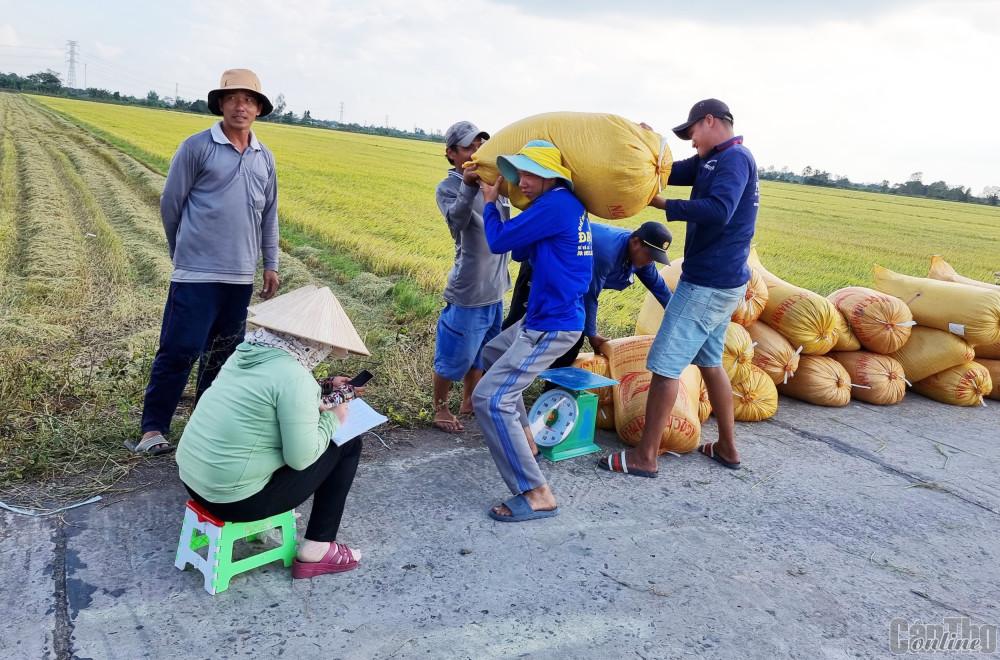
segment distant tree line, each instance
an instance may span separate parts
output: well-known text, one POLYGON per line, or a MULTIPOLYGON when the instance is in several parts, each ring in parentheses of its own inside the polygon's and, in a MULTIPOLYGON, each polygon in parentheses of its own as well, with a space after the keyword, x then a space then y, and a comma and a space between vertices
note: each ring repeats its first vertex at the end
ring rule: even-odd
POLYGON ((1000 186, 985 186, 981 196, 974 196, 970 188, 961 185, 949 186, 945 181, 936 181, 929 184, 923 184, 923 172, 914 172, 905 183, 891 183, 887 180, 883 180, 879 183, 854 183, 847 176, 832 174, 826 171, 806 166, 799 175, 784 167, 779 170, 771 165, 758 172, 761 179, 827 187, 955 201, 995 205, 1000 204, 1000 186))
MULTIPOLYGON (((200 99, 189 101, 180 98, 162 97, 154 90, 150 90, 145 97, 137 97, 103 89, 95 88, 80 89, 64 87, 58 72, 47 70, 25 76, 12 73, 0 73, 0 89, 49 95, 117 104, 143 106, 203 114, 210 114, 206 100, 200 99)), ((416 127, 413 132, 392 127, 341 122, 313 118, 309 110, 304 111, 301 116, 287 109, 287 105, 283 94, 278 94, 274 101, 274 109, 270 115, 260 120, 276 123, 299 125, 358 133, 443 142, 443 134, 435 131, 429 132, 416 127)))

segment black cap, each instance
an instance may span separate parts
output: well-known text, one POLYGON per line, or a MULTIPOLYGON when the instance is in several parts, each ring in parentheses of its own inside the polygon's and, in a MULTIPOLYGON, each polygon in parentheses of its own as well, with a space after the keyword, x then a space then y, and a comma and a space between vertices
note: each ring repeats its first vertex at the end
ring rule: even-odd
POLYGON ((655 221, 649 221, 644 223, 631 234, 640 239, 647 248, 653 260, 660 263, 669 265, 670 261, 667 255, 667 251, 672 241, 672 235, 668 228, 663 224, 655 221))
POLYGON ((688 121, 672 129, 675 134, 680 138, 684 140, 690 139, 688 132, 691 126, 706 116, 710 114, 714 117, 726 119, 732 123, 733 121, 733 116, 728 106, 723 102, 717 99, 706 99, 696 103, 689 112, 688 121))

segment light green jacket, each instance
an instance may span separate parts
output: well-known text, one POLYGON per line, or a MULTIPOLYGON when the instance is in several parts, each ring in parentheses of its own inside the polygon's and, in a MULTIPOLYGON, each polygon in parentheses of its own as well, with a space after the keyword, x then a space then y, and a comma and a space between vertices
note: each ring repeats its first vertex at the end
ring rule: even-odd
POLYGON ((275 471, 286 465, 295 470, 302 470, 314 463, 329 446, 338 424, 336 416, 330 412, 319 413, 320 388, 313 376, 294 357, 282 350, 241 343, 224 365, 216 379, 202 396, 183 433, 176 455, 181 480, 206 500, 218 503, 228 503, 246 499, 263 489, 275 471))

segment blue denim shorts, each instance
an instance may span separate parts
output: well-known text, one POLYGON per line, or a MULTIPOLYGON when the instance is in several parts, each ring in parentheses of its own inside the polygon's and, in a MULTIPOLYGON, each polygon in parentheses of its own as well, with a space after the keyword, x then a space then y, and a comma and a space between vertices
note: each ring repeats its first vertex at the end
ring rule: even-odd
POLYGON ((746 285, 731 289, 719 289, 695 285, 681 280, 667 305, 661 325, 648 354, 646 369, 663 377, 678 379, 685 368, 691 364, 702 367, 712 367, 721 366, 726 332, 730 319, 738 304, 745 294, 746 285))
POLYGON ((500 333, 503 314, 503 301, 490 305, 475 307, 464 307, 448 303, 440 315, 437 326, 434 365, 434 372, 450 381, 461 381, 471 368, 482 369, 482 349, 486 344, 500 333))

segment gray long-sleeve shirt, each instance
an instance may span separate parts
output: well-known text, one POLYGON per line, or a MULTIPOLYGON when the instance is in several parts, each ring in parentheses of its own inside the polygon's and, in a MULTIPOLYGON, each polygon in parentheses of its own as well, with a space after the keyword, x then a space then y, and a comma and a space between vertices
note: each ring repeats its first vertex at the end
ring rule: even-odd
MULTIPOLYGON (((492 253, 486 240, 483 219, 484 201, 478 187, 466 185, 459 171, 452 169, 436 189, 436 201, 455 242, 455 259, 443 294, 446 301, 462 307, 477 307, 493 304, 502 300, 505 293, 511 286, 508 268, 509 253, 497 255, 492 253)), ((497 201, 496 206, 504 220, 509 219, 509 207, 497 201)))
POLYGON ((274 156, 252 133, 248 148, 241 154, 225 135, 219 121, 209 129, 191 136, 181 144, 171 163, 161 200, 161 216, 174 267, 172 281, 203 282, 252 283, 258 261, 262 253, 264 269, 278 270, 277 188, 274 156))

